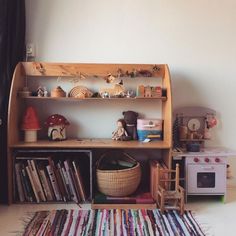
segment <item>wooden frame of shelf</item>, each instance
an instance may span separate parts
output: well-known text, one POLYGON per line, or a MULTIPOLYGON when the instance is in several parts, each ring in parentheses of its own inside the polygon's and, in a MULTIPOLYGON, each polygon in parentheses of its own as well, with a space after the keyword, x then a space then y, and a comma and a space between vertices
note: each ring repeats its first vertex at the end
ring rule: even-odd
POLYGON ((124 101, 141 100, 160 100, 165 101, 168 99, 165 97, 149 97, 151 98, 140 97, 122 98, 90 98, 86 98, 80 99, 82 98, 65 97, 41 97, 33 96, 29 96, 27 97, 20 97, 23 99, 28 99, 51 100, 55 100, 72 101, 88 101, 86 100, 92 101, 96 101, 101 100, 99 101, 115 100, 124 101))
POLYGON ((134 204, 136 203, 132 204, 102 204, 92 203, 91 208, 94 209, 144 209, 142 208, 147 209, 154 209, 156 208, 156 204, 154 203, 150 203, 146 204, 143 203, 139 204, 141 203, 134 204))
POLYGON ((42 140, 38 140, 37 142, 28 143, 24 142, 19 142, 9 146, 12 148, 23 148, 27 149, 32 148, 59 148, 57 147, 64 148, 92 148, 90 149, 99 148, 104 148, 125 149, 167 149, 171 148, 169 144, 167 142, 163 141, 153 141, 146 143, 139 141, 117 141, 109 139, 70 139, 59 142, 57 141, 42 140))
MULTIPOLYGON (((106 64, 67 63, 26 62, 21 62, 16 66, 12 81, 12 83, 9 100, 8 117, 8 201, 10 205, 13 201, 13 153, 17 150, 27 150, 48 149, 53 150, 78 149, 156 149, 160 151, 163 159, 167 166, 171 168, 172 126, 172 100, 170 75, 168 65, 164 64, 106 64), (137 141, 129 141, 125 142, 106 139, 81 139, 83 140, 70 139, 60 142, 54 142, 46 140, 40 140, 34 143, 24 143, 20 134, 19 124, 21 120, 21 112, 24 107, 24 101, 27 101, 31 99, 33 100, 44 101, 55 100, 55 102, 60 101, 64 101, 73 102, 78 101, 80 102, 87 101, 91 102, 95 100, 98 101, 133 101, 144 100, 148 101, 153 100, 164 102, 162 104, 162 119, 164 120, 163 129, 163 141, 152 141, 148 143, 145 143, 137 141), (86 77, 101 77, 103 78, 109 74, 111 74, 117 77, 118 75, 118 71, 139 71, 140 69, 149 71, 153 71, 153 77, 157 77, 162 79, 162 87, 166 89, 167 97, 161 97, 145 98, 141 97, 129 98, 92 98, 80 99, 64 97, 60 98, 42 97, 44 98, 35 97, 31 96, 19 99, 18 93, 25 85, 25 77, 34 77, 32 79, 52 77, 78 78, 82 75, 86 77)), ((140 208, 145 207, 145 204, 136 204, 133 208, 140 208)), ((104 204, 96 204, 92 207, 100 208, 104 204)), ((118 204, 113 207, 123 206, 123 204, 118 204)), ((146 207, 151 207, 148 203, 146 207)))

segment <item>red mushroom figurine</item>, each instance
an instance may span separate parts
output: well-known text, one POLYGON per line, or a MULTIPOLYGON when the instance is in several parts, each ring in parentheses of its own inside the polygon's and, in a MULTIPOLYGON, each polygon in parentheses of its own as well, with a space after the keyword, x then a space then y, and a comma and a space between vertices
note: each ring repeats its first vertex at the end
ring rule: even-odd
POLYGON ((24 135, 25 142, 36 142, 37 140, 37 132, 40 128, 40 126, 37 114, 35 109, 31 106, 29 106, 26 110, 26 111, 23 117, 23 121, 21 127, 21 129, 25 131, 25 137, 24 135))
POLYGON ((50 140, 57 141, 61 141, 66 139, 66 131, 65 127, 70 124, 67 119, 63 116, 58 114, 54 114, 50 116, 49 116, 46 121, 45 124, 48 128, 48 137, 50 140))

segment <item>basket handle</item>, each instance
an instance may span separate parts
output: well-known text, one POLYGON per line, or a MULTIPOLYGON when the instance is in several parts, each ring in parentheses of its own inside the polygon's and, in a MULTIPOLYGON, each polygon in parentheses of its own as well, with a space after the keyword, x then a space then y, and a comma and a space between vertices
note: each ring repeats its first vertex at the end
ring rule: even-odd
POLYGON ((105 156, 108 152, 104 152, 106 153, 103 153, 99 159, 97 160, 95 165, 97 169, 99 167, 100 163, 105 156))
MULTIPOLYGON (((103 153, 99 159, 97 161, 95 165, 97 169, 98 168, 101 162, 106 155, 110 152, 112 151, 108 151, 104 153, 103 153)), ((133 162, 136 164, 137 164, 137 161, 127 153, 123 151, 122 154, 129 158, 133 162)))

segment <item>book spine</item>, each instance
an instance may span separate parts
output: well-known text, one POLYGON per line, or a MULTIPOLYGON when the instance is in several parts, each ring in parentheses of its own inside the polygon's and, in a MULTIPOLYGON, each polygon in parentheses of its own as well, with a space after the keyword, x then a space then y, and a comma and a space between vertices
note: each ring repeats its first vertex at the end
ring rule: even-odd
POLYGON ((71 177, 72 179, 72 183, 74 187, 77 199, 77 203, 80 202, 81 202, 81 197, 79 192, 79 188, 76 180, 75 174, 72 168, 70 168, 71 177))
POLYGON ((72 197, 73 193, 69 182, 69 178, 66 171, 64 167, 62 167, 61 170, 62 170, 62 174, 63 174, 66 186, 68 192, 69 200, 72 200, 72 197))
POLYGON ((84 187, 82 180, 82 178, 80 174, 79 167, 78 165, 76 168, 76 164, 75 161, 72 161, 72 163, 74 170, 76 181, 78 185, 79 193, 81 197, 82 201, 86 201, 86 199, 84 187))
POLYGON ((51 166, 49 165, 46 166, 46 167, 51 183, 55 196, 57 201, 61 201, 62 200, 61 196, 59 192, 58 186, 56 180, 56 178, 51 166))
POLYGON ((24 192, 25 200, 26 201, 30 202, 32 199, 30 201, 30 194, 28 192, 26 185, 26 180, 22 172, 23 172, 23 166, 20 173, 20 174, 22 182, 23 192, 24 192))
POLYGON ((42 185, 40 181, 38 173, 36 168, 35 161, 33 160, 29 160, 29 162, 28 162, 32 172, 32 176, 35 182, 37 187, 38 193, 39 196, 42 201, 46 201, 46 199, 43 189, 42 185))
POLYGON ((26 166, 26 171, 28 175, 32 188, 36 199, 36 202, 39 203, 40 202, 40 198, 39 197, 36 189, 35 184, 32 177, 31 171, 29 167, 30 166, 26 166))
POLYGON ((23 185, 20 172, 21 172, 21 164, 19 163, 15 163, 15 170, 16 182, 18 193, 19 198, 20 202, 24 202, 25 200, 24 192, 23 187, 23 185))
POLYGON ((56 196, 55 196, 54 192, 50 178, 50 177, 47 170, 46 165, 45 167, 45 171, 44 171, 46 179, 47 184, 49 188, 50 192, 52 196, 52 200, 56 200, 56 196))
POLYGON ((67 200, 66 196, 66 192, 63 184, 62 177, 61 178, 60 172, 58 168, 55 168, 55 175, 57 180, 59 191, 61 194, 61 196, 63 200, 64 201, 66 202, 67 200))
POLYGON ((36 179, 37 184, 39 187, 39 191, 40 197, 44 202, 46 201, 46 197, 44 193, 42 185, 40 181, 38 173, 35 162, 34 160, 29 161, 31 162, 32 170, 35 176, 35 181, 36 179))
POLYGON ((58 170, 60 174, 62 182, 64 188, 65 194, 67 200, 70 200, 70 193, 69 193, 67 184, 65 178, 64 174, 62 170, 63 166, 62 168, 62 165, 60 161, 57 165, 58 170))
POLYGON ((22 168, 21 172, 23 187, 25 193, 26 199, 27 201, 32 202, 33 202, 33 197, 34 195, 33 190, 31 185, 30 180, 26 172, 27 172, 24 165, 22 163, 22 168))
POLYGON ((72 172, 70 171, 72 171, 69 165, 69 161, 67 160, 63 162, 65 163, 64 164, 66 172, 68 177, 70 188, 72 191, 72 200, 76 202, 77 203, 78 203, 78 199, 76 195, 76 191, 73 183, 72 174, 71 176, 72 172))
POLYGON ((45 171, 43 169, 39 169, 38 172, 42 185, 43 188, 46 196, 46 198, 48 201, 52 201, 53 199, 53 197, 51 193, 50 189, 48 185, 48 182, 46 178, 45 171))

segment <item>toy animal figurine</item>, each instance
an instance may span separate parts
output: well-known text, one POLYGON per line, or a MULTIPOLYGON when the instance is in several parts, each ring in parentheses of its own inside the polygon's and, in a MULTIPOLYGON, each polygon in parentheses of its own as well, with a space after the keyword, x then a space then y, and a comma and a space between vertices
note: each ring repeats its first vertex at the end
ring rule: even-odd
POLYGON ((37 90, 37 96, 40 97, 44 97, 44 90, 40 85, 37 90))
POLYGON ((136 140, 138 139, 137 132, 137 123, 138 113, 137 113, 133 111, 124 111, 122 114, 124 115, 124 119, 126 124, 126 127, 125 128, 128 134, 128 135, 131 139, 132 140, 136 140))
POLYGON ((117 122, 117 129, 113 132, 112 133, 112 139, 115 140, 119 140, 123 141, 127 140, 128 135, 125 129, 125 123, 124 119, 119 119, 117 122))
POLYGON ((107 83, 111 83, 117 78, 115 77, 114 77, 110 72, 108 75, 104 77, 104 79, 107 83))
POLYGON ((124 96, 125 89, 123 85, 123 81, 119 82, 121 83, 115 84, 113 88, 104 88, 100 89, 100 91, 99 92, 102 97, 104 97, 104 94, 107 93, 108 93, 110 97, 124 96))

